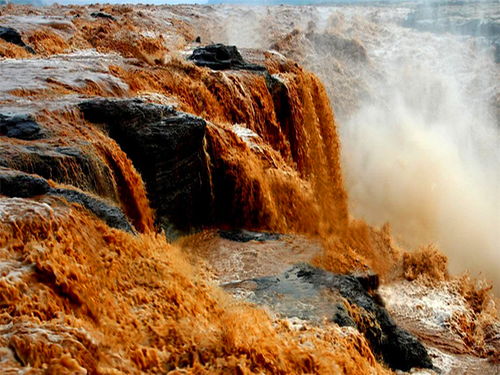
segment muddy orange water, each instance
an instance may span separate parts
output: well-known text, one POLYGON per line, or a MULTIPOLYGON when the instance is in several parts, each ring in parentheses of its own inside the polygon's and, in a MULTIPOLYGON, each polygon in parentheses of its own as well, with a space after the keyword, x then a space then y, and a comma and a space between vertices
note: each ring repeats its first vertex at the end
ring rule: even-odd
MULTIPOLYGON (((199 29, 194 29, 204 8, 129 6, 31 8, 11 5, 0 8, 0 23, 19 29, 25 41, 37 52, 33 56, 20 47, 0 42, 1 69, 0 102, 7 112, 31 111, 50 134, 39 147, 79 146, 92 161, 85 172, 77 165, 63 163, 56 168, 60 173, 48 182, 55 187, 71 186, 121 207, 138 233, 128 233, 111 228, 79 206, 46 195, 28 199, 0 197, 0 366, 3 374, 116 374, 163 373, 382 374, 392 372, 376 361, 361 333, 326 322, 320 327, 282 319, 252 305, 234 299, 217 287, 218 282, 279 272, 294 262, 306 261, 335 272, 374 270, 386 282, 400 282, 404 274, 403 251, 394 244, 388 225, 378 229, 350 216, 343 182, 337 126, 325 89, 317 77, 292 61, 276 53, 250 50, 245 56, 265 65, 272 77, 277 94, 270 91, 265 75, 242 71, 213 71, 184 60, 199 29), (215 207, 216 226, 279 232, 289 235, 287 243, 238 245, 218 238, 213 227, 170 244, 154 224, 155 213, 150 207, 144 182, 125 152, 100 127, 86 122, 74 105, 93 97, 140 97, 148 101, 173 104, 180 110, 200 116, 208 122, 205 141, 215 207), (90 17, 91 12, 99 10, 112 14, 117 20, 90 17)), ((475 288, 464 282, 453 291, 466 310, 457 340, 475 358, 498 362, 498 331, 497 313, 487 289, 475 288)), ((34 143, 1 136, 3 166, 34 173, 30 150, 34 143)), ((413 276, 427 286, 444 290, 451 285, 450 276, 434 277, 424 267, 413 276)), ((413 262, 427 264, 444 258, 424 257, 413 262)), ((449 331, 431 333, 446 339, 449 331)), ((421 292, 407 302, 416 304, 421 292)))

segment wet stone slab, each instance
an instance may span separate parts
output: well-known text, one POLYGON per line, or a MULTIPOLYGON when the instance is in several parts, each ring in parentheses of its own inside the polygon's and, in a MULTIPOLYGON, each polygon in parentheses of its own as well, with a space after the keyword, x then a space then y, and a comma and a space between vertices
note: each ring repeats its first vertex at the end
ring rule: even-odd
MULTIPOLYGON (((288 318, 294 317, 320 324, 326 320, 342 326, 351 326, 355 327, 364 334, 374 353, 391 368, 407 371, 412 368, 433 368, 431 360, 424 346, 411 334, 396 325, 383 306, 376 292, 365 288, 374 284, 363 282, 365 278, 360 276, 334 274, 301 262, 278 275, 251 279, 222 285, 226 290, 235 295, 257 304, 267 306, 274 312, 288 318), (349 307, 355 305, 355 310, 349 307)), ((374 275, 368 275, 366 279, 373 279, 374 275)))

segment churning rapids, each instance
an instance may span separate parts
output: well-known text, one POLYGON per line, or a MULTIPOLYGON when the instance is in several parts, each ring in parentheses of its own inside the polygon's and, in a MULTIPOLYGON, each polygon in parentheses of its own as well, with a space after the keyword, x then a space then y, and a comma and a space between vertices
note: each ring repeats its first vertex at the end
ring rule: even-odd
POLYGON ((500 324, 498 313, 500 226, 500 12, 498 1, 466 2, 461 3, 251 7, 222 5, 190 6, 105 5, 37 7, 6 5, 0 8, 0 372, 7 374, 227 374, 305 374, 498 374, 500 370, 500 324))

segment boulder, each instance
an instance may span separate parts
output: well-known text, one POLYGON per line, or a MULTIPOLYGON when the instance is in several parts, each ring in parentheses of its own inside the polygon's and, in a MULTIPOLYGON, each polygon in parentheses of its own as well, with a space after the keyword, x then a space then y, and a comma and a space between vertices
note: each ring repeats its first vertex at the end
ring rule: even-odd
POLYGON ((245 61, 239 52, 236 46, 229 46, 222 44, 214 44, 203 47, 196 48, 188 59, 193 61, 197 66, 208 67, 215 70, 220 70, 237 69, 257 71, 267 71, 264 66, 249 63, 245 61))
POLYGON ((80 108, 87 120, 100 124, 127 154, 143 178, 152 207, 156 210, 157 222, 166 232, 169 237, 173 238, 180 234, 210 223, 212 219, 212 200, 207 158, 204 151, 204 142, 206 122, 201 118, 178 111, 169 106, 147 103, 137 99, 98 99, 81 103, 80 108))
POLYGON ((35 51, 30 47, 25 44, 19 32, 13 28, 0 26, 0 38, 6 41, 7 42, 23 47, 30 53, 35 53, 35 51))
POLYGON ((383 341, 381 348, 382 355, 385 362, 393 369, 398 369, 404 371, 408 371, 414 367, 435 369, 439 373, 438 369, 432 365, 432 362, 425 347, 420 343, 416 337, 407 331, 397 326, 386 327, 387 339, 383 341))
POLYGON ((100 12, 93 12, 89 15, 94 18, 100 18, 109 19, 115 21, 116 21, 116 18, 108 13, 102 12, 98 11, 100 12))
MULTIPOLYGON (((414 367, 419 368, 433 368, 431 360, 425 348, 413 335, 399 327, 395 324, 385 309, 371 293, 361 283, 358 276, 334 274, 307 264, 303 263, 294 266, 280 275, 253 279, 224 285, 225 289, 236 292, 240 295, 247 295, 249 300, 256 303, 270 306, 272 310, 286 317, 296 317, 320 324, 325 317, 331 321, 343 326, 356 326, 360 332, 364 334, 374 353, 392 369, 406 371, 414 367), (360 316, 352 316, 344 303, 345 299, 351 304, 359 307, 360 316)), ((370 276, 370 282, 366 284, 371 288, 374 284, 374 278, 370 276)))
POLYGON ((373 272, 371 271, 368 271, 364 272, 356 272, 351 275, 356 278, 367 291, 376 291, 378 288, 380 283, 379 276, 373 272))
POLYGON ((39 125, 32 116, 28 114, 16 115, 10 115, 0 114, 0 134, 8 137, 21 139, 26 140, 35 140, 40 139, 44 137, 44 133, 39 125))

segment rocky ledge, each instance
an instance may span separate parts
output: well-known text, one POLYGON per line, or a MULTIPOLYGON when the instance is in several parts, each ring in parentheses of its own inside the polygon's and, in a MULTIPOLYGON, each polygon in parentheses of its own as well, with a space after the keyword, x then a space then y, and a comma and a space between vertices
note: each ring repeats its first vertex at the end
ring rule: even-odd
POLYGON ((396 325, 384 307, 378 294, 370 286, 376 286, 373 281, 374 276, 370 274, 356 276, 335 274, 304 263, 296 265, 279 275, 245 280, 238 282, 225 284, 224 288, 236 295, 243 296, 251 302, 270 307, 275 313, 288 318, 295 318, 319 324, 325 319, 341 326, 351 326, 360 331, 368 341, 375 355, 392 369, 407 371, 414 367, 433 369, 433 364, 425 348, 414 335, 396 325))
POLYGON ((239 52, 236 46, 232 46, 221 44, 214 44, 203 47, 195 48, 189 59, 199 66, 206 67, 216 70, 236 69, 258 71, 266 71, 265 67, 260 65, 249 63, 245 61, 239 52))
POLYGON ((28 198, 46 195, 49 196, 62 198, 65 202, 76 204, 92 213, 111 227, 131 232, 133 232, 132 226, 121 209, 103 200, 78 190, 66 188, 52 188, 47 181, 43 178, 18 171, 0 167, 0 194, 8 197, 23 198, 28 198))
POLYGON ((96 99, 81 103, 79 107, 87 120, 101 125, 110 137, 114 139, 127 154, 145 181, 149 199, 156 212, 157 222, 166 232, 169 237, 175 237, 180 233, 186 232, 208 222, 211 206, 210 186, 204 144, 206 122, 199 117, 177 111, 169 106, 147 103, 137 99, 96 99))

